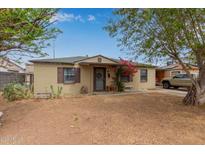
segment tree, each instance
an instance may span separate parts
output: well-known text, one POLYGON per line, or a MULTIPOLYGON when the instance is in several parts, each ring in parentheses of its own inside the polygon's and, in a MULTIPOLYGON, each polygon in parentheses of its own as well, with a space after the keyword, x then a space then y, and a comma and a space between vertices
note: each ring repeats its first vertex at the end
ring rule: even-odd
POLYGON ((55 21, 52 21, 52 17, 56 14, 58 10, 56 9, 0 9, 0 58, 2 58, 10 56, 14 57, 14 60, 16 60, 14 56, 19 56, 17 57, 26 56, 31 56, 35 55, 42 56, 46 55, 46 53, 42 51, 43 49, 49 45, 48 40, 56 37, 56 36, 60 31, 60 30, 51 26, 55 21))
POLYGON ((180 64, 191 79, 193 86, 189 90, 186 96, 183 100, 185 104, 201 104, 205 103, 205 17, 205 9, 118 9, 113 12, 116 18, 110 20, 105 28, 109 33, 111 37, 117 37, 120 45, 123 48, 131 51, 135 55, 144 55, 148 61, 152 61, 167 58, 169 57, 180 64), (199 69, 199 76, 197 79, 193 78, 188 68, 190 61, 196 63, 199 69))

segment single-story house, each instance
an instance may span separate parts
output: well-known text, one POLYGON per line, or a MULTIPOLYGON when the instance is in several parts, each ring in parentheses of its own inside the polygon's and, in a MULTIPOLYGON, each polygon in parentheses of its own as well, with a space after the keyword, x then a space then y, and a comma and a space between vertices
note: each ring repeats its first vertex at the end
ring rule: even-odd
MULTIPOLYGON (((159 86, 161 84, 161 80, 164 78, 167 78, 175 76, 177 74, 183 74, 187 73, 183 70, 182 66, 178 63, 174 63, 163 67, 156 68, 156 82, 159 86)), ((198 75, 199 71, 198 67, 194 65, 187 64, 186 66, 192 75, 193 74, 198 75)))
MULTIPOLYGON (((50 93, 51 91, 50 86, 52 85, 56 90, 58 86, 59 87, 63 87, 62 94, 79 94, 82 87, 87 87, 89 93, 105 91, 109 91, 113 85, 115 76, 114 69, 115 68, 121 65, 119 60, 106 57, 102 55, 97 55, 92 57, 84 56, 70 57, 62 58, 46 59, 30 60, 34 65, 34 93, 37 94, 50 93)), ((132 90, 151 89, 155 88, 155 66, 144 64, 134 63, 138 69, 138 72, 133 75, 132 79, 128 76, 122 76, 121 78, 125 84, 125 87, 132 90)))

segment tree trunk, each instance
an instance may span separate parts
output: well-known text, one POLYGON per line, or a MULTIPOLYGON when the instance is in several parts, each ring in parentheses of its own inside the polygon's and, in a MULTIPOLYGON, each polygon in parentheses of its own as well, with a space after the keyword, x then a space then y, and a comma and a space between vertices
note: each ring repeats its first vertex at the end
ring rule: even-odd
POLYGON ((183 100, 183 103, 186 105, 198 105, 205 104, 205 70, 204 67, 202 71, 200 68, 199 76, 196 82, 196 84, 193 84, 192 87, 190 87, 187 93, 187 94, 183 100))
POLYGON ((199 100, 198 99, 200 94, 199 93, 195 85, 193 83, 192 87, 189 88, 187 93, 184 99, 183 98, 183 103, 186 105, 198 105, 199 104, 199 100))

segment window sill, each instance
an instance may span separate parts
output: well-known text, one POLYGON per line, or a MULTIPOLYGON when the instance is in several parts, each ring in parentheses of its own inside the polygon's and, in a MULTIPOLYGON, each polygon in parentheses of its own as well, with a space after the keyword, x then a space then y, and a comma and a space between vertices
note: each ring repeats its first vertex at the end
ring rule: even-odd
POLYGON ((149 81, 139 81, 142 83, 147 83, 149 81))
POLYGON ((75 82, 73 81, 69 81, 71 82, 65 82, 62 84, 75 84, 75 82))

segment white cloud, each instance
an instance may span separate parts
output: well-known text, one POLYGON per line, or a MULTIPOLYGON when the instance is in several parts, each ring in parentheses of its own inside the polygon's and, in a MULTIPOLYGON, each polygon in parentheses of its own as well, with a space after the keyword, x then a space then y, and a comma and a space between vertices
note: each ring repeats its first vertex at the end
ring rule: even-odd
POLYGON ((77 15, 79 16, 75 16, 75 20, 82 22, 84 22, 83 18, 81 17, 83 16, 77 15))
POLYGON ((88 15, 88 16, 87 20, 90 21, 94 21, 96 19, 95 16, 91 15, 88 15))
MULTIPOLYGON (((56 16, 55 14, 51 20, 52 23, 54 21, 59 22, 74 22, 72 21, 83 22, 81 23, 85 22, 85 21, 81 15, 76 15, 72 13, 57 13, 56 16)), ((87 21, 91 22, 96 20, 96 17, 93 15, 88 15, 87 17, 87 21)))
POLYGON ((84 22, 83 18, 81 18, 83 17, 79 15, 75 15, 71 13, 57 13, 51 20, 51 22, 55 21, 60 22, 66 22, 64 21, 70 22, 75 21, 84 22))

